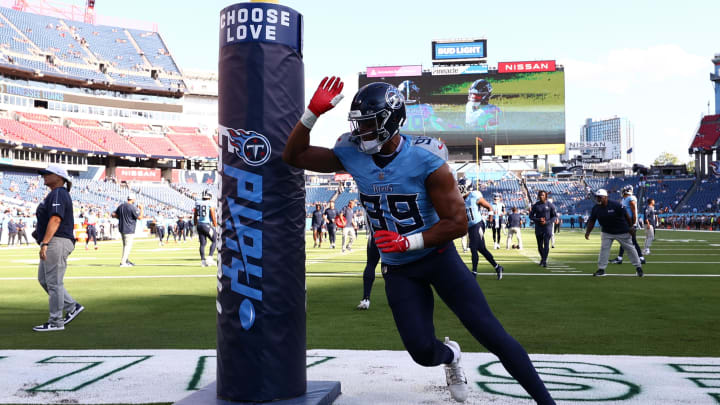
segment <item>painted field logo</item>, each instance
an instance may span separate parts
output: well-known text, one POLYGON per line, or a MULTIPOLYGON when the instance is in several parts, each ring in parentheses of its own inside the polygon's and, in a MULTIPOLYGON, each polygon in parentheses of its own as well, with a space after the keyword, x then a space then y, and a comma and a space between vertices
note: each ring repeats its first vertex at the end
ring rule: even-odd
POLYGON ((265 136, 254 131, 248 131, 241 129, 224 128, 227 132, 229 146, 233 147, 236 155, 242 159, 247 164, 251 166, 259 166, 267 162, 271 154, 271 148, 269 140, 265 136))
MULTIPOLYGON (((562 361, 534 361, 535 366, 542 379, 553 397, 557 400, 576 401, 620 401, 632 398, 640 393, 640 386, 628 380, 620 370, 612 366, 586 362, 562 361)), ((493 361, 482 365, 477 369, 482 379, 476 382, 479 388, 488 393, 516 398, 530 398, 525 391, 514 378, 510 377, 499 361, 493 361)))

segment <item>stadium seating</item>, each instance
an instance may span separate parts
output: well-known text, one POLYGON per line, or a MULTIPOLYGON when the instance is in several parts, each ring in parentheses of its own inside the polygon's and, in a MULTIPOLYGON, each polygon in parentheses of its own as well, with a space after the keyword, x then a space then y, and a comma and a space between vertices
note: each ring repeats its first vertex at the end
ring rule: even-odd
POLYGON ((180 75, 180 71, 170 55, 170 54, 158 33, 154 32, 150 32, 131 29, 128 29, 128 31, 152 65, 162 68, 165 72, 180 75))
POLYGON ((218 153, 217 149, 217 145, 213 145, 211 140, 205 135, 189 135, 168 133, 167 138, 182 152, 182 156, 189 157, 206 157, 217 158, 218 153))
POLYGON ((43 114, 26 112, 17 112, 17 115, 26 120, 29 120, 43 122, 47 122, 51 121, 49 116, 43 114))
POLYGON ((692 195, 688 199, 683 206, 676 210, 679 212, 704 212, 720 210, 719 201, 720 203, 720 179, 716 178, 711 178, 706 180, 702 180, 697 186, 692 195))
POLYGON ((69 145, 47 136, 27 126, 20 122, 10 119, 4 118, 0 118, 0 130, 2 130, 3 136, 12 141, 35 145, 42 145, 48 147, 57 148, 70 149, 69 145))
POLYGON ((663 210, 667 207, 670 212, 676 210, 679 203, 684 197, 690 189, 695 179, 689 178, 687 179, 655 179, 646 181, 644 191, 644 199, 653 198, 656 202, 655 206, 658 211, 663 210))
POLYGON ((493 193, 498 192, 503 196, 502 200, 508 209, 516 207, 520 210, 524 210, 528 206, 525 193, 522 189, 520 182, 516 177, 511 179, 498 180, 494 181, 480 182, 480 190, 487 201, 492 202, 492 197, 493 193))
POLYGON ((100 128, 102 127, 99 121, 95 120, 86 119, 74 118, 69 118, 68 120, 73 124, 77 126, 88 127, 93 127, 100 128))
POLYGON ((168 126, 168 133, 187 134, 198 134, 200 130, 196 127, 182 126, 168 126))
POLYGON ((717 142, 720 137, 720 114, 715 115, 707 115, 702 118, 700 125, 691 145, 690 148, 698 148, 708 150, 717 142))
POLYGON ((149 156, 162 157, 182 157, 182 153, 166 138, 161 136, 132 136, 127 139, 136 146, 145 154, 149 156))
POLYGON ((136 146, 128 141, 126 137, 124 137, 109 129, 94 128, 74 127, 73 129, 81 135, 95 143, 101 146, 101 151, 108 152, 112 154, 131 155, 135 156, 146 155, 146 154, 136 146))
POLYGON ((548 192, 548 198, 552 200, 559 213, 566 214, 573 214, 577 212, 576 205, 586 199, 587 193, 585 185, 579 181, 567 181, 552 180, 548 181, 527 181, 527 186, 532 200, 535 201, 538 190, 544 190, 548 192))
POLYGON ((0 6, 0 13, 9 20, 0 19, 0 49, 11 51, 11 55, 3 54, 0 63, 9 64, 22 68, 60 77, 68 77, 99 82, 109 82, 121 85, 145 88, 153 88, 175 91, 185 88, 180 71, 163 41, 158 33, 133 30, 117 27, 88 24, 83 22, 23 12, 0 6), (158 80, 152 78, 150 73, 153 69, 159 72, 158 80), (105 73, 100 72, 100 64, 105 64, 105 73))
POLYGON ((148 124, 136 123, 127 123, 121 122, 117 124, 120 128, 127 130, 142 131, 150 131, 151 129, 149 125, 148 124))
POLYGON ((89 140, 73 130, 57 124, 36 122, 24 122, 25 125, 39 132, 64 144, 69 146, 74 150, 93 152, 104 150, 99 145, 89 140))

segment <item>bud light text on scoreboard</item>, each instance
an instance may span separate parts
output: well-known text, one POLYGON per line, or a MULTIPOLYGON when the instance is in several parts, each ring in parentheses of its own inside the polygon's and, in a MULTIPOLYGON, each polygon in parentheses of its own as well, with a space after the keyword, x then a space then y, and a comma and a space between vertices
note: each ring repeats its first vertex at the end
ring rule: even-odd
POLYGON ((540 61, 529 61, 507 62, 498 62, 498 73, 511 73, 534 72, 541 72, 556 71, 556 62, 553 60, 542 60, 540 61))
POLYGON ((240 3, 228 7, 222 10, 220 16, 220 39, 221 47, 237 43, 248 42, 262 42, 282 44, 301 52, 302 42, 301 36, 302 32, 302 18, 300 14, 289 8, 277 4, 259 3, 240 3))
POLYGON ((470 60, 483 59, 487 57, 487 45, 486 40, 475 40, 477 41, 461 42, 442 42, 432 41, 432 60, 470 60))

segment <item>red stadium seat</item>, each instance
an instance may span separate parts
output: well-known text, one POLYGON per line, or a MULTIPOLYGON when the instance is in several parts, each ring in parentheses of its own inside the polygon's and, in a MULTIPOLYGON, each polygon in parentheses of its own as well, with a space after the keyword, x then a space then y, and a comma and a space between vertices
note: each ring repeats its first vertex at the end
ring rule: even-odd
POLYGON ((94 151, 103 151, 100 145, 87 139, 76 132, 64 126, 50 123, 30 122, 26 122, 25 125, 30 127, 41 133, 62 143, 69 146, 73 149, 77 150, 94 151))
POLYGON ((181 157, 184 155, 165 137, 147 137, 136 136, 132 137, 129 137, 129 140, 147 155, 154 156, 181 157))
POLYGON ((124 137, 109 129, 91 128, 76 127, 74 130, 84 137, 101 146, 102 150, 116 155, 120 154, 141 155, 146 155, 140 149, 131 143, 124 137))
POLYGON ((716 115, 708 115, 702 118, 700 126, 690 147, 691 148, 710 150, 713 145, 717 142, 720 137, 720 114, 716 115))
POLYGON ((167 138, 175 144, 185 157, 207 157, 216 158, 218 154, 217 149, 217 145, 212 143, 211 139, 205 135, 194 135, 176 134, 168 133, 167 138))
POLYGON ((42 145, 48 147, 70 148, 69 144, 66 144, 56 139, 54 139, 27 126, 20 122, 10 119, 2 118, 0 121, 0 128, 7 138, 12 141, 37 145, 42 145))

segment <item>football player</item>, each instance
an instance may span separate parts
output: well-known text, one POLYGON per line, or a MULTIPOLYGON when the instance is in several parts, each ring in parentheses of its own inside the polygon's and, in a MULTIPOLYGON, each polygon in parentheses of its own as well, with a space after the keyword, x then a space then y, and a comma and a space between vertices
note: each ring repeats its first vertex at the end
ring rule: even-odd
POLYGON ((479 79, 474 81, 468 90, 468 101, 466 105, 465 123, 467 127, 475 130, 486 131, 497 129, 499 121, 500 108, 495 105, 489 103, 493 89, 491 84, 486 79, 479 79))
MULTIPOLYGON (((632 227, 636 228, 638 224, 638 216, 637 199, 633 194, 634 189, 632 185, 626 185, 621 190, 623 197, 621 204, 631 218, 632 222, 632 227)), ((642 265, 646 263, 642 250, 637 242, 635 232, 632 235, 632 242, 639 257, 642 265)), ((622 264, 624 252, 624 247, 621 245, 616 259, 611 262, 614 264, 622 264)))
POLYGON ((201 264, 204 268, 210 265, 215 265, 213 258, 216 246, 217 228, 217 218, 215 209, 215 205, 212 201, 212 195, 209 190, 203 190, 201 197, 202 199, 197 201, 193 213, 194 223, 196 226, 200 245, 199 249, 201 260, 201 264), (205 250, 208 238, 211 242, 209 255, 206 259, 205 250))
POLYGON ((163 240, 165 235, 166 225, 166 220, 162 212, 158 212, 154 219, 156 234, 159 239, 159 246, 163 247, 164 243, 163 240))
POLYGON ((96 250, 98 249, 97 240, 97 230, 96 225, 97 227, 98 218, 94 211, 95 210, 90 209, 85 217, 85 221, 87 228, 86 227, 87 237, 85 247, 86 250, 88 250, 90 240, 92 239, 94 243, 94 249, 96 250))
POLYGON ((423 366, 445 365, 447 383, 452 397, 462 403, 468 396, 467 381, 460 365, 461 355, 460 346, 446 337, 444 342, 436 338, 433 322, 433 288, 478 341, 499 357, 506 369, 539 404, 554 403, 522 346, 506 332, 492 313, 479 286, 457 253, 452 240, 463 235, 467 229, 467 219, 462 198, 457 190, 457 184, 447 163, 447 149, 435 139, 399 134, 406 115, 403 97, 395 87, 386 83, 375 82, 360 88, 353 98, 348 118, 353 130, 340 136, 333 149, 310 145, 310 132, 319 116, 333 108, 342 98, 343 82, 337 77, 324 79, 313 96, 307 109, 292 131, 284 149, 283 160, 294 167, 328 173, 344 170, 351 174, 357 183, 360 200, 366 210, 381 257, 387 299, 403 344, 415 362, 423 366))
POLYGON ((480 191, 472 189, 472 185, 466 184, 462 178, 458 185, 458 189, 465 202, 466 213, 468 220, 468 227, 469 247, 471 252, 472 264, 472 272, 477 276, 477 269, 479 258, 478 252, 482 254, 488 262, 492 265, 496 272, 498 281, 502 278, 504 268, 495 261, 493 256, 488 250, 485 244, 484 238, 485 226, 485 219, 480 209, 481 207, 493 212, 493 206, 485 199, 480 191))
POLYGON ((491 208, 493 219, 493 226, 492 230, 494 246, 495 249, 500 249, 500 243, 501 239, 502 229, 505 224, 505 218, 506 212, 505 205, 502 201, 501 193, 495 192, 497 193, 493 193, 493 202, 491 208))

